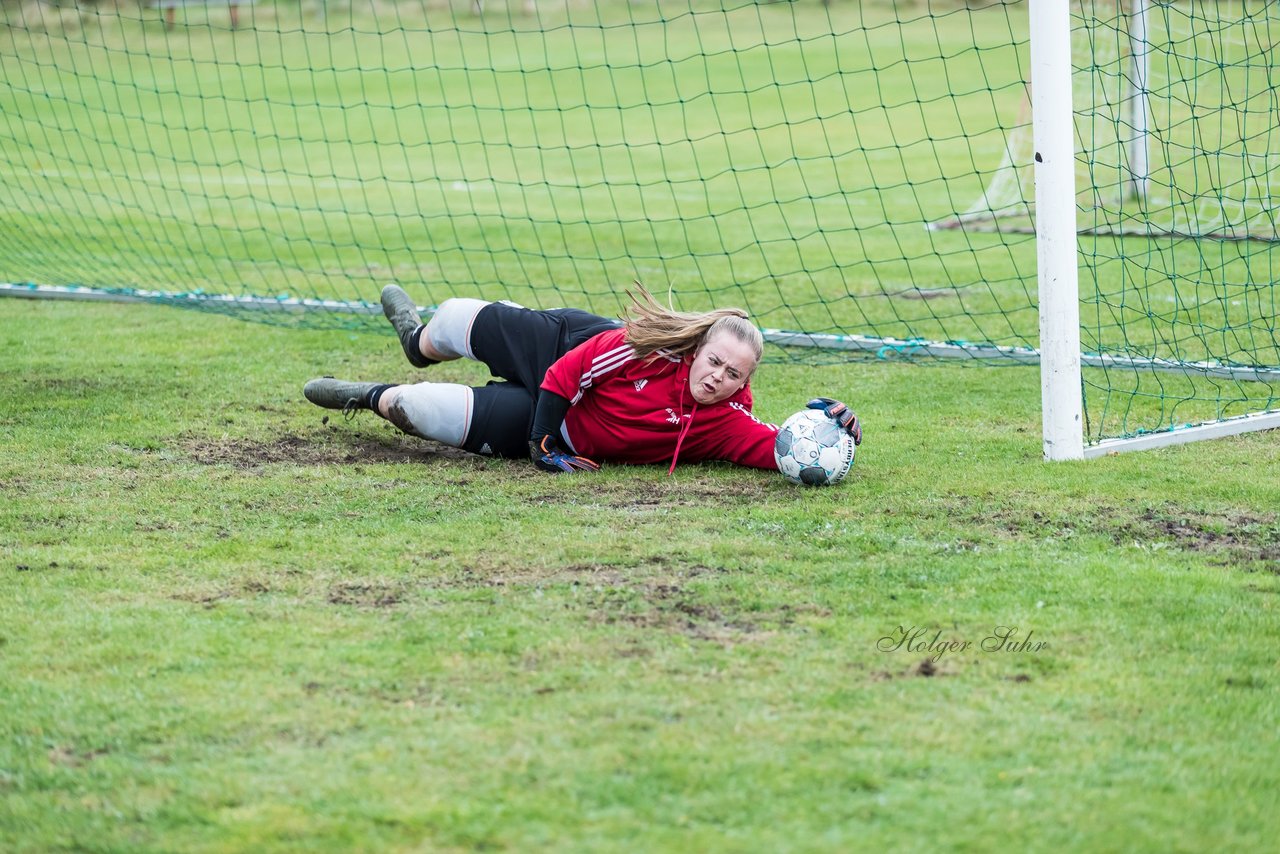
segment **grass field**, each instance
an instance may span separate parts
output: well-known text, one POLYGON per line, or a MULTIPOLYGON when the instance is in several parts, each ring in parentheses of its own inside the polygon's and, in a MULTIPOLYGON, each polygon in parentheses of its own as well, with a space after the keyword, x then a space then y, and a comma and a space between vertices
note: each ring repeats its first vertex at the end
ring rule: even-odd
MULTIPOLYGON (((829 491, 792 488, 775 475, 715 465, 662 469, 609 467, 596 476, 546 476, 523 464, 474 459, 401 436, 376 418, 328 419, 300 398, 301 383, 315 375, 411 379, 391 335, 279 329, 157 307, 2 301, 0 305, 0 780, 0 848, 7 851, 470 850, 1261 851, 1280 834, 1280 772, 1276 769, 1280 630, 1280 442, 1270 433, 1077 464, 1041 463, 1035 371, 859 364, 821 368, 769 363, 754 382, 760 416, 780 421, 818 388, 855 403, 867 430, 852 479, 829 491)), ((433 368, 442 379, 482 382, 473 365, 433 368)))
MULTIPOLYGON (((775 475, 714 464, 557 477, 409 439, 367 413, 348 422, 305 404, 300 387, 315 375, 406 382, 415 377, 379 318, 303 318, 356 328, 286 329, 160 307, 10 301, 0 306, 0 851, 548 850, 553 851, 1265 851, 1280 834, 1280 440, 1274 432, 1079 464, 1042 463, 1036 370, 861 362, 819 366, 772 348, 754 384, 759 416, 777 423, 819 392, 850 401, 867 427, 853 476, 829 491, 794 488, 775 475)), ((432 0, 418 4, 257 3, 232 34, 221 8, 188 8, 172 33, 153 10, 102 2, 90 13, 0 8, 0 280, 373 300, 391 278, 425 305, 459 293, 617 310, 621 286, 638 276, 687 307, 743 303, 763 326, 1026 345, 1036 342, 1034 244, 1025 236, 926 230, 977 199, 1022 108, 1026 42, 1021 5, 951 3, 540 2, 536 17, 490 0, 483 16, 432 0)), ((1271 365, 1277 358, 1274 244, 1102 237, 1082 240, 1084 348, 1271 365)), ((1275 384, 1090 369, 1085 388, 1092 438, 1280 406, 1275 384)), ((446 364, 428 375, 478 385, 488 377, 473 365, 446 364)))

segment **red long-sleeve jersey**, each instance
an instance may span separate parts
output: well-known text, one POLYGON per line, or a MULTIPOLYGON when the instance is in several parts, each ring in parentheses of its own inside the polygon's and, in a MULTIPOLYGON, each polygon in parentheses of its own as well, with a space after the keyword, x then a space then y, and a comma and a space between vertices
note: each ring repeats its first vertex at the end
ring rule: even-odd
POLYGON ((763 469, 776 469, 773 450, 778 427, 761 421, 753 415, 749 383, 731 397, 716 404, 698 405, 689 387, 690 360, 659 351, 653 359, 641 359, 625 340, 625 330, 617 329, 597 334, 564 355, 549 368, 541 388, 571 400, 563 431, 574 452, 594 459, 641 464, 722 460, 763 469))

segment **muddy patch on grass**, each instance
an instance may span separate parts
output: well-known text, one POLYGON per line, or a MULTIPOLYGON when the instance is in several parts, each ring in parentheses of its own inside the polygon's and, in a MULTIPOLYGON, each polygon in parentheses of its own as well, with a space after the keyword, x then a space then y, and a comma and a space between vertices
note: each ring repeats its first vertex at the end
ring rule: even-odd
POLYGON ((662 482, 644 481, 630 484, 624 493, 601 496, 603 505, 618 509, 635 509, 665 506, 696 506, 705 505, 728 506, 749 506, 763 502, 771 494, 764 480, 752 477, 736 477, 732 479, 711 478, 701 479, 687 476, 662 482))
POLYGON ((172 593, 169 598, 173 600, 199 605, 207 610, 218 607, 222 603, 242 599, 254 598, 274 591, 272 585, 259 578, 248 578, 237 582, 214 586, 202 586, 192 587, 172 593))
MULTIPOLYGON (((682 468, 674 477, 652 478, 653 466, 635 467, 636 477, 604 479, 589 474, 555 475, 542 472, 527 461, 478 456, 465 451, 390 430, 351 431, 332 424, 307 432, 286 432, 267 438, 238 436, 220 437, 186 434, 176 439, 176 455, 206 466, 227 466, 240 471, 254 471, 273 464, 302 466, 380 464, 430 465, 447 463, 499 478, 521 492, 521 501, 536 505, 573 505, 638 514, 661 512, 667 508, 713 506, 720 507, 762 504, 777 495, 775 479, 733 468, 729 477, 715 466, 682 468)), ((464 487, 469 481, 464 478, 454 483, 464 487)))
POLYGON ((736 472, 733 478, 722 478, 695 471, 682 471, 675 477, 657 481, 638 477, 624 482, 590 483, 588 475, 576 475, 572 491, 542 492, 529 498, 530 502, 545 504, 573 504, 635 514, 658 512, 666 508, 714 506, 722 508, 762 504, 773 494, 767 481, 750 473, 736 472))
POLYGON ((562 566, 540 567, 533 566, 470 564, 465 566, 456 574, 442 580, 441 586, 465 589, 519 587, 538 588, 557 585, 593 588, 626 588, 640 586, 683 585, 694 579, 728 573, 727 569, 696 564, 677 565, 662 557, 651 557, 626 565, 584 562, 562 566))
POLYGON ((64 395, 79 398, 90 394, 117 389, 124 382, 106 378, 90 376, 49 377, 35 376, 24 376, 22 381, 28 391, 38 391, 44 394, 55 395, 64 395))
POLYGON ((589 591, 584 600, 590 621, 611 625, 622 625, 677 634, 693 639, 723 643, 762 639, 793 627, 802 615, 811 614, 829 617, 830 611, 817 605, 783 605, 762 609, 745 609, 735 598, 711 599, 678 583, 643 583, 632 586, 597 588, 589 591))
POLYGON ((207 610, 217 607, 219 603, 233 598, 237 595, 235 590, 228 588, 224 589, 185 591, 173 594, 169 597, 174 600, 200 605, 207 610))
POLYGON ((682 634, 695 639, 721 641, 757 634, 764 630, 759 621, 728 611, 735 604, 731 601, 714 603, 703 601, 679 584, 651 583, 641 585, 594 589, 584 598, 589 617, 594 622, 612 625, 622 624, 647 629, 655 629, 682 634))
POLYGON ((868 674, 867 679, 872 682, 885 682, 903 678, 925 678, 946 677, 956 675, 954 661, 943 663, 936 662, 930 658, 925 658, 909 666, 904 670, 894 671, 880 669, 868 674))
POLYGON ((1127 522, 1117 529, 1115 538, 1118 543, 1143 540, 1169 543, 1182 550, 1206 553, 1216 556, 1224 562, 1253 565, 1280 574, 1280 523, 1275 514, 1259 515, 1241 512, 1205 513, 1172 507, 1158 507, 1145 510, 1138 518, 1127 522))
POLYGON ((405 600, 406 590, 405 585, 376 581, 347 581, 334 584, 329 588, 327 600, 330 604, 370 608, 389 608, 399 604, 405 600))
POLYGON ((442 460, 478 459, 462 451, 416 438, 390 433, 375 435, 322 430, 306 434, 287 433, 265 440, 244 437, 218 438, 188 436, 181 440, 181 450, 197 463, 208 465, 228 465, 238 469, 253 469, 270 464, 310 465, 404 463, 419 464, 442 460))
POLYGON ((964 516, 975 525, 995 525, 1009 535, 1020 538, 1068 540, 1077 535, 1105 536, 1118 546, 1137 546, 1145 548, 1169 548, 1206 555, 1217 563, 1280 574, 1280 515, 1246 510, 1202 511, 1165 504, 1148 507, 1127 508, 1105 505, 1077 510, 1019 510, 1000 508, 974 515, 971 509, 964 516))
POLYGON ((830 616, 830 610, 820 606, 785 604, 769 608, 746 608, 735 597, 721 597, 700 587, 732 572, 727 568, 696 563, 674 564, 668 558, 652 557, 630 565, 580 563, 556 567, 468 566, 447 579, 441 579, 439 586, 464 589, 506 589, 513 595, 527 595, 552 587, 560 587, 568 594, 566 607, 583 611, 588 621, 598 624, 619 625, 678 634, 698 640, 724 642, 765 637, 794 626, 805 615, 830 616))
POLYGON ((107 748, 81 749, 65 746, 55 746, 47 752, 48 761, 53 765, 71 768, 80 768, 98 758, 106 755, 110 752, 107 748))
POLYGON ((274 576, 251 577, 215 586, 194 587, 171 594, 170 599, 198 605, 206 609, 212 609, 224 604, 242 604, 268 596, 278 596, 295 602, 311 602, 322 601, 330 605, 371 609, 390 609, 405 603, 417 588, 430 589, 421 579, 337 578, 323 576, 307 578, 305 573, 295 570, 286 570, 274 576))

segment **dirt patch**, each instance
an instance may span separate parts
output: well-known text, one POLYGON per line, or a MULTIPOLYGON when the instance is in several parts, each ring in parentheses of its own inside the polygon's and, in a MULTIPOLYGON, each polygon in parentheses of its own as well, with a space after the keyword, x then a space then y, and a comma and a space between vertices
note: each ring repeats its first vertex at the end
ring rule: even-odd
MULTIPOLYGON (((713 506, 719 507, 761 504, 767 501, 773 493, 770 488, 771 482, 738 470, 733 478, 719 478, 692 468, 678 471, 677 476, 656 481, 637 477, 626 482, 592 483, 589 475, 573 475, 575 489, 569 492, 541 492, 528 498, 531 503, 558 504, 569 503, 631 513, 657 512, 665 508, 713 506)), ((529 466, 527 470, 536 472, 539 477, 548 477, 529 466)))
POLYGON ((696 582, 707 582, 731 572, 726 568, 695 563, 677 564, 668 557, 654 557, 626 565, 580 563, 554 567, 515 567, 508 565, 468 565, 449 577, 434 580, 432 587, 454 589, 507 589, 514 593, 556 586, 567 588, 571 608, 584 610, 588 620, 598 624, 623 625, 674 633, 696 639, 723 642, 762 637, 792 626, 804 615, 830 616, 830 610, 816 605, 783 605, 768 609, 745 610, 736 599, 716 597, 696 588, 696 582))
POLYGON ((1062 513, 1031 509, 998 507, 989 509, 979 508, 975 514, 973 507, 959 509, 967 502, 962 499, 956 502, 952 511, 956 516, 978 526, 993 525, 1008 535, 1019 538, 1029 537, 1037 539, 1068 539, 1078 532, 1104 528, 1119 512, 1114 508, 1103 506, 1091 508, 1086 515, 1075 517, 1062 513))
POLYGON ((340 582, 331 586, 327 596, 327 601, 332 604, 371 608, 390 608, 404 601, 405 597, 405 589, 403 585, 364 581, 360 582, 340 582))
POLYGON ((196 604, 210 610, 225 602, 237 602, 273 594, 280 594, 293 598, 312 600, 321 597, 329 604, 364 608, 382 609, 394 607, 405 601, 410 591, 410 583, 402 581, 393 582, 369 579, 336 581, 328 584, 321 583, 307 589, 299 589, 281 580, 279 584, 268 578, 249 578, 236 583, 219 587, 180 591, 169 596, 174 600, 196 604))
POLYGON ((308 434, 286 434, 267 440, 240 437, 220 439, 190 436, 181 439, 181 450, 197 463, 208 465, 228 465, 238 469, 252 469, 269 464, 315 465, 340 464, 425 463, 441 460, 479 460, 463 451, 423 440, 387 432, 379 435, 372 435, 331 430, 321 430, 308 434))
POLYGON ((901 671, 878 670, 869 674, 867 678, 872 682, 884 682, 902 678, 927 678, 942 677, 954 675, 953 664, 949 663, 945 665, 934 661, 930 658, 925 658, 901 671))
POLYGON ((622 509, 667 506, 696 506, 713 504, 722 507, 728 502, 736 506, 748 506, 764 502, 771 493, 766 482, 758 478, 737 476, 731 479, 711 478, 696 478, 693 472, 684 472, 676 478, 669 478, 661 482, 645 481, 629 484, 625 494, 607 496, 602 503, 609 507, 622 509))
POLYGON ((64 767, 79 768, 99 757, 108 754, 109 750, 105 748, 86 750, 78 750, 74 748, 63 746, 56 746, 48 752, 48 759, 51 764, 64 767))
MULTIPOLYGON (((775 494, 773 479, 735 470, 733 477, 718 476, 712 468, 684 467, 673 477, 654 480, 640 476, 622 483, 615 481, 602 482, 589 474, 551 476, 523 460, 506 460, 475 455, 459 449, 396 432, 382 423, 366 431, 346 429, 344 425, 329 423, 309 432, 288 432, 266 439, 247 437, 216 437, 186 434, 177 438, 177 453, 201 465, 229 466, 239 470, 254 470, 266 465, 323 465, 463 463, 478 471, 494 467, 504 480, 563 485, 563 478, 572 478, 571 489, 538 489, 526 499, 530 503, 587 505, 636 513, 676 507, 754 503, 763 502, 775 494)), ((637 467, 638 473, 654 467, 637 467)))
POLYGON ((756 615, 749 619, 725 611, 731 602, 713 604, 701 601, 680 585, 654 584, 628 588, 607 588, 591 592, 586 601, 590 620, 610 625, 620 624, 681 634, 694 639, 728 642, 759 634, 764 630, 756 615))
POLYGON ((579 563, 561 567, 545 567, 473 564, 463 567, 459 573, 443 580, 440 586, 465 589, 483 588, 526 587, 534 588, 557 585, 606 589, 673 585, 678 586, 696 578, 727 573, 727 569, 696 564, 686 565, 673 564, 666 558, 652 557, 627 565, 579 563))
POLYGON ((1205 554, 1222 563, 1280 574, 1280 515, 1242 510, 1200 511, 1165 504, 1143 508, 1122 508, 1104 505, 1072 512, 1068 510, 1019 510, 1000 508, 975 514, 971 508, 961 515, 975 525, 995 525, 1011 536, 1066 540, 1078 534, 1088 534, 1106 537, 1117 545, 1158 546, 1205 554))
POLYGON ((101 391, 115 388, 119 384, 110 380, 91 376, 54 377, 24 376, 22 380, 24 387, 29 391, 36 391, 53 395, 69 395, 75 397, 80 397, 101 391))
POLYGON ((763 638, 792 626, 801 614, 829 615, 830 611, 819 606, 785 604, 771 609, 744 611, 733 597, 717 601, 708 601, 679 583, 643 583, 635 586, 593 589, 585 599, 591 621, 612 625, 620 624, 680 634, 693 639, 724 643, 763 638))
MULTIPOLYGON (((228 600, 256 597, 275 592, 277 588, 264 578, 248 578, 225 587, 184 590, 170 595, 171 599, 200 605, 206 609, 211 609, 228 600)), ((284 574, 293 574, 292 570, 284 574)))
MULTIPOLYGON (((556 586, 564 588, 569 600, 566 607, 584 610, 588 621, 600 624, 617 624, 677 633, 696 639, 724 642, 765 636, 790 627, 805 615, 831 616, 829 609, 813 604, 784 604, 773 608, 746 610, 735 598, 719 598, 695 587, 696 582, 706 582, 732 571, 726 568, 695 563, 679 564, 666 557, 655 556, 626 565, 583 563, 549 567, 471 564, 446 577, 436 577, 426 585, 438 589, 507 589, 514 594, 556 586)), ((622 654, 637 654, 634 649, 622 654)))
POLYGON ((1225 563, 1247 565, 1280 575, 1280 522, 1275 514, 1258 515, 1242 512, 1208 513, 1167 506, 1145 509, 1139 517, 1125 522, 1116 528, 1113 539, 1118 543, 1153 541, 1169 543, 1181 550, 1212 554, 1225 563))
MULTIPOLYGON (((71 562, 60 562, 55 560, 53 561, 34 563, 17 563, 14 567, 16 571, 25 572, 48 570, 78 571, 84 568, 82 565, 71 562)), ((106 567, 99 566, 95 568, 101 571, 106 567)))
POLYGON ((173 594, 170 598, 176 600, 200 605, 207 610, 216 607, 220 602, 232 598, 235 594, 233 590, 227 589, 218 589, 220 590, 190 591, 173 594))

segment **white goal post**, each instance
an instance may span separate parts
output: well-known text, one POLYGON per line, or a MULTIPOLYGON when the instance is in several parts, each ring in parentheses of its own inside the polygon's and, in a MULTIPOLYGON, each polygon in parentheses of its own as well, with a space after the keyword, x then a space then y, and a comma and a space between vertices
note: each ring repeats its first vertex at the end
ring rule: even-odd
POLYGON ((1043 448, 1047 460, 1069 460, 1083 458, 1083 406, 1081 396, 1080 331, 1075 192, 1075 158, 1073 124, 1069 0, 1035 0, 1029 3, 1036 211, 1037 274, 1039 298, 1043 448))
MULTIPOLYGON (((1039 301, 1043 445, 1044 459, 1051 461, 1086 459, 1132 450, 1142 450, 1280 427, 1280 411, 1267 411, 1183 426, 1157 432, 1085 443, 1081 343, 1076 167, 1070 0, 1031 0, 1029 6, 1038 295, 1039 301)), ((1129 71, 1121 109, 1131 134, 1125 142, 1128 197, 1141 201, 1147 196, 1149 178, 1147 81, 1149 73, 1148 0, 1129 0, 1129 71)), ((1230 374, 1233 378, 1273 380, 1276 371, 1255 367, 1251 373, 1230 374)), ((1198 371, 1195 364, 1177 363, 1182 370, 1198 371)), ((1212 366, 1210 375, 1223 376, 1220 366, 1212 366)))

